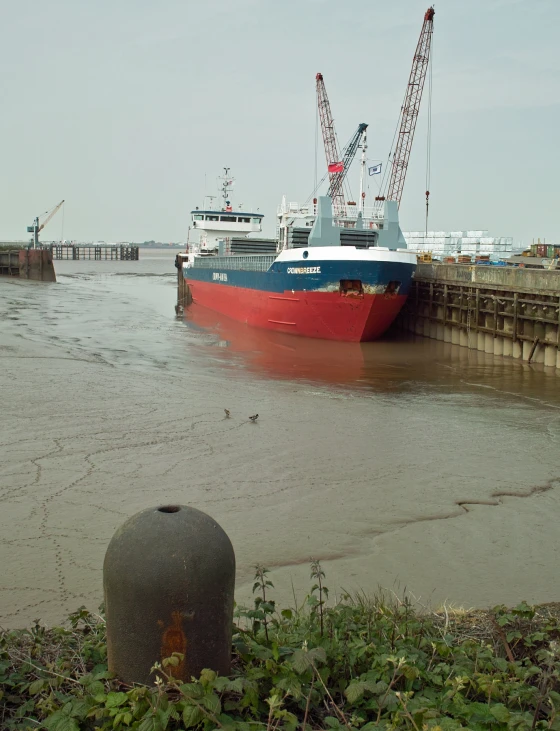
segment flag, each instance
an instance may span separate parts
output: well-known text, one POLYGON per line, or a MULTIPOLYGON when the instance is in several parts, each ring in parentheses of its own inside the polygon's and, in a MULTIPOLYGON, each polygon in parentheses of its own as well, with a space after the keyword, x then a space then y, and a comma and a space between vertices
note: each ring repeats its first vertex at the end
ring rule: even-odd
POLYGON ((377 174, 381 173, 382 164, 380 163, 376 165, 368 168, 369 175, 371 176, 377 174))
POLYGON ((331 173, 336 173, 343 172, 344 168, 344 166, 343 162, 333 162, 335 163, 330 163, 328 166, 328 172, 331 173))

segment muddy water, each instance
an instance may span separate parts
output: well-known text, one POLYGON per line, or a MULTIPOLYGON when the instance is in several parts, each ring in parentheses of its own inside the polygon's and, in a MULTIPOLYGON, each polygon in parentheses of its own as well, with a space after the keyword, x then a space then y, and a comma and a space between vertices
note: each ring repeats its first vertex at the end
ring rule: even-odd
POLYGON ((0 280, 0 626, 22 626, 38 617, 54 623, 82 604, 96 609, 102 598, 102 560, 112 533, 128 516, 148 506, 171 502, 190 504, 213 515, 229 533, 237 553, 237 598, 249 598, 253 566, 258 560, 272 569, 278 600, 292 602, 292 585, 301 597, 309 586, 309 557, 322 558, 331 592, 359 587, 371 593, 381 585, 401 594, 405 587, 423 603, 485 606, 503 602, 559 600, 557 578, 560 507, 560 386, 556 373, 430 340, 396 339, 364 345, 317 342, 251 330, 199 309, 176 319, 173 253, 142 251, 140 262, 57 262, 57 285, 0 280), (259 412, 255 425, 246 417, 259 412))

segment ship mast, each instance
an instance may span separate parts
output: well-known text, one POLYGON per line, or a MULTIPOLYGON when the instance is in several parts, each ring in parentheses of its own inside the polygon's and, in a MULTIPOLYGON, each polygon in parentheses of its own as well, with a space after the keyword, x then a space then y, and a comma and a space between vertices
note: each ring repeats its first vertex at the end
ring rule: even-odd
POLYGON ((364 214, 365 200, 365 181, 366 163, 367 141, 367 130, 363 129, 361 146, 362 152, 360 174, 360 194, 358 207, 358 211, 364 214))
POLYGON ((233 188, 234 184, 234 179, 228 175, 230 168, 228 167, 224 167, 224 176, 222 177, 223 183, 221 188, 223 201, 222 208, 223 211, 231 210, 230 199, 230 192, 233 188))

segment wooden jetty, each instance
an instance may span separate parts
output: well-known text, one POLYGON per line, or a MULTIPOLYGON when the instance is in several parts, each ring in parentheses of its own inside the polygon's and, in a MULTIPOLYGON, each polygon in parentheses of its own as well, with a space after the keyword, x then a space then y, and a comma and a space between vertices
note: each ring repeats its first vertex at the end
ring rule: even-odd
POLYGON ((57 244, 51 244, 48 248, 54 260, 118 260, 135 261, 139 260, 139 247, 130 245, 97 245, 57 244))
POLYGON ((395 325, 416 334, 496 355, 506 356, 560 369, 560 270, 552 270, 460 264, 419 263, 409 297, 395 325))

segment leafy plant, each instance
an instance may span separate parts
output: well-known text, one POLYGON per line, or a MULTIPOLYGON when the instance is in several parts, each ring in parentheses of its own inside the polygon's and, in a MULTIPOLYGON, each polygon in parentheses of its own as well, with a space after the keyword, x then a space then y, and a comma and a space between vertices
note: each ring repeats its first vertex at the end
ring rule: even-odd
POLYGON ((324 632, 324 608, 325 602, 328 597, 328 588, 322 584, 325 574, 318 560, 312 559, 311 564, 311 578, 317 582, 311 587, 311 594, 308 602, 312 608, 312 612, 318 612, 320 621, 320 635, 323 636, 324 632))
POLYGON ((328 729, 335 731, 373 731, 377 729, 421 731, 452 731, 463 728, 473 731, 560 731, 560 607, 531 607, 523 603, 512 609, 497 607, 491 611, 418 613, 408 599, 346 594, 333 606, 325 607, 328 595, 320 562, 313 562, 311 569, 313 584, 306 604, 277 612, 270 595, 274 588, 266 568, 256 566, 253 608, 237 607, 234 627, 232 676, 223 677, 208 669, 186 684, 172 675, 183 658, 178 652, 154 664, 155 686, 125 686, 107 672, 104 618, 82 608, 72 615, 67 626, 49 629, 37 622, 27 630, 0 632, 0 727, 1 731, 40 729, 48 731, 177 731, 187 729, 202 731, 286 731, 328 729))

